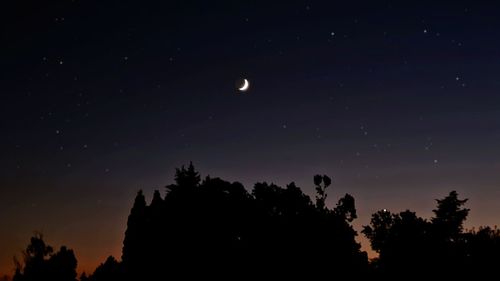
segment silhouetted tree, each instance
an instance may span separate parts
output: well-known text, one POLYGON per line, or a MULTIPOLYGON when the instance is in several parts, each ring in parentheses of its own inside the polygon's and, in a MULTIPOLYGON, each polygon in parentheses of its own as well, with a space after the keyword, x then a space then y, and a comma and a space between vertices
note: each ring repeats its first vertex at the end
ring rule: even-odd
POLYGON ((43 240, 43 235, 39 233, 35 233, 34 237, 31 237, 30 242, 27 247, 23 254, 24 262, 24 266, 19 262, 15 261, 16 267, 16 272, 14 276, 15 280, 35 280, 40 278, 47 277, 48 273, 48 269, 46 264, 48 259, 53 252, 53 248, 45 244, 43 240))
MULTIPOLYGON (((464 231, 463 226, 469 212, 464 206, 468 199, 460 199, 454 190, 443 199, 439 199, 432 218, 428 221, 408 210, 394 214, 384 209, 373 214, 369 225, 363 227, 362 233, 369 239, 372 247, 379 255, 369 266, 367 256, 356 239, 357 234, 352 225, 357 216, 354 196, 347 194, 340 198, 334 208, 326 207, 327 189, 331 184, 330 177, 317 175, 313 178, 316 191, 316 203, 293 182, 284 188, 272 183, 256 183, 250 193, 239 182, 228 182, 218 178, 206 177, 203 181, 191 162, 187 168, 176 169, 175 183, 167 186, 165 198, 156 189, 149 206, 142 191, 138 192, 128 218, 123 247, 121 263, 110 255, 89 277, 82 273, 80 281, 129 280, 164 280, 180 276, 184 279, 205 278, 232 279, 243 275, 255 279, 275 278, 282 280, 306 275, 313 279, 326 276, 331 272, 336 276, 355 280, 371 276, 375 279, 393 280, 424 279, 462 280, 466 278, 473 280, 494 275, 500 262, 500 230, 484 226, 476 230, 464 231)), ((72 250, 62 247, 56 253, 37 233, 23 253, 23 262, 16 262, 14 281, 52 280, 57 281, 75 281, 77 261, 72 250)))
POLYGON ((155 190, 154 193, 153 198, 150 205, 152 209, 157 208, 161 208, 163 201, 163 199, 162 199, 159 191, 157 190, 155 190))
MULTIPOLYGON (((433 216, 429 221, 408 210, 394 214, 384 209, 373 214, 369 225, 363 227, 362 233, 369 239, 372 247, 380 255, 368 265, 367 255, 356 240, 357 233, 351 225, 357 216, 354 196, 347 194, 340 198, 334 208, 326 206, 327 190, 332 180, 326 175, 316 175, 313 179, 316 192, 316 203, 293 182, 284 188, 272 183, 256 183, 250 193, 241 184, 207 176, 203 181, 191 162, 187 168, 176 169, 175 183, 167 186, 165 198, 156 189, 148 206, 142 190, 137 193, 127 222, 121 262, 110 256, 89 277, 82 273, 80 281, 131 280, 165 280, 180 276, 184 279, 236 279, 241 276, 257 279, 275 278, 281 280, 307 275, 310 279, 318 279, 332 273, 334 277, 356 280, 368 277, 386 280, 440 279, 445 280, 483 279, 495 275, 500 261, 500 232, 497 228, 481 227, 477 230, 464 231, 463 225, 469 213, 465 205, 468 199, 459 199, 457 192, 453 191, 443 199, 439 199, 433 216)), ((44 242, 42 235, 35 234, 24 252, 22 262, 15 260, 16 270, 12 281, 76 281, 77 262, 73 251, 63 246, 57 252, 44 242)))
POLYGON ((437 208, 433 210, 435 215, 431 220, 432 224, 431 233, 431 238, 432 252, 429 260, 433 262, 429 269, 436 271, 449 272, 448 275, 454 275, 458 277, 458 268, 467 269, 467 254, 465 250, 463 228, 463 224, 467 217, 469 209, 463 207, 467 199, 460 200, 456 191, 451 191, 447 197, 437 200, 437 208))
POLYGON ((425 268, 427 249, 427 236, 429 227, 429 223, 424 219, 417 217, 415 213, 408 210, 398 214, 394 214, 384 209, 372 215, 371 221, 369 226, 364 226, 362 233, 369 239, 373 249, 379 253, 379 257, 376 264, 381 273, 392 277, 407 271, 419 273, 418 268, 425 268))
POLYGON ((353 271, 360 276, 368 267, 366 255, 355 240, 356 233, 350 224, 356 217, 354 198, 347 194, 332 211, 325 206, 326 189, 332 182, 327 175, 315 177, 315 185, 319 191, 316 204, 293 183, 284 188, 269 183, 256 183, 250 195, 241 183, 232 183, 216 178, 206 177, 203 181, 191 162, 188 168, 182 167, 176 170, 175 183, 167 186, 167 193, 164 200, 156 190, 148 207, 143 195, 139 193, 130 214, 124 243, 122 263, 125 276, 151 280, 182 274, 187 279, 203 271, 204 276, 227 277, 234 273, 246 272, 257 278, 263 278, 271 272, 278 276, 293 277, 295 273, 312 273, 316 267, 328 268, 345 273, 353 271))
MULTIPOLYGON (((184 165, 177 169, 176 170, 175 178, 176 186, 180 186, 184 188, 194 188, 198 186, 200 182, 201 178, 198 172, 195 171, 194 165, 193 165, 191 161, 187 169, 184 166, 184 165)), ((167 187, 167 189, 174 186, 175 185, 172 185, 167 187)))
POLYGON ((458 194, 453 190, 446 198, 437 200, 437 208, 433 211, 435 215, 430 222, 416 216, 414 212, 407 211, 397 214, 393 214, 385 210, 374 213, 369 226, 364 226, 363 232, 370 241, 373 249, 379 253, 379 257, 374 264, 381 275, 388 278, 395 278, 404 276, 408 272, 414 272, 413 278, 424 278, 432 273, 436 277, 451 279, 463 278, 466 274, 479 273, 473 270, 473 262, 476 257, 474 253, 478 251, 483 251, 481 245, 470 243, 478 237, 476 233, 463 233, 463 224, 470 210, 463 207, 468 199, 458 199, 458 194))
POLYGON ((140 190, 137 194, 127 222, 127 228, 125 233, 124 244, 122 254, 122 260, 125 267, 128 271, 127 274, 136 277, 140 275, 144 269, 143 264, 144 258, 147 257, 147 248, 145 244, 148 240, 147 233, 147 205, 142 190, 140 190))
POLYGON ((77 275, 76 271, 77 265, 77 260, 72 249, 68 249, 64 246, 62 246, 59 251, 53 254, 50 258, 48 262, 49 271, 51 276, 51 280, 58 281, 65 281, 76 280, 77 275))
POLYGON ((435 216, 431 220, 435 228, 436 234, 440 236, 439 238, 442 238, 448 240, 456 240, 462 232, 463 228, 463 224, 467 217, 470 210, 462 206, 469 200, 467 199, 460 200, 456 191, 451 191, 448 196, 441 200, 437 199, 437 209, 433 210, 435 216))
POLYGON ((30 239, 30 243, 23 253, 24 259, 24 266, 20 263, 16 261, 16 271, 13 280, 20 281, 44 280, 65 281, 75 281, 77 276, 76 272, 77 262, 73 251, 62 246, 59 251, 54 253, 51 246, 46 245, 41 234, 36 234, 30 239))
POLYGON ((369 225, 363 227, 362 233, 369 239, 373 250, 377 251, 379 254, 384 252, 391 246, 387 244, 391 243, 389 239, 395 220, 395 215, 388 211, 384 209, 373 214, 369 225))
MULTIPOLYGON (((88 280, 93 281, 101 281, 116 280, 120 279, 121 275, 120 274, 120 264, 113 256, 109 256, 104 263, 102 263, 98 266, 94 272, 88 279, 88 280)), ((79 280, 82 281, 84 280, 79 280)))

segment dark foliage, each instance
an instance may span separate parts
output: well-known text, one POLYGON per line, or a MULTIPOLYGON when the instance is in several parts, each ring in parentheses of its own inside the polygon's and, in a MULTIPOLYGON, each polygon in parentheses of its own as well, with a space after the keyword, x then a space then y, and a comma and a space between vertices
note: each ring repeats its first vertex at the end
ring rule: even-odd
POLYGON ((120 269, 121 271, 120 264, 114 257, 110 256, 109 256, 104 263, 100 264, 96 269, 94 273, 89 277, 81 277, 80 281, 85 281, 84 278, 89 281, 103 281, 116 280, 121 274, 120 269))
POLYGON ((13 281, 36 281, 40 280, 65 281, 75 281, 77 276, 76 272, 77 262, 73 251, 63 246, 59 251, 54 253, 51 246, 46 245, 41 234, 35 234, 31 239, 29 244, 23 253, 24 257, 24 265, 19 262, 16 262, 16 270, 13 281))
POLYGON ((269 183, 257 183, 250 194, 240 183, 230 183, 217 178, 206 177, 203 182, 191 163, 188 168, 182 167, 176 171, 175 184, 167 186, 167 193, 164 199, 156 191, 150 206, 146 205, 142 192, 138 193, 129 217, 122 258, 124 274, 129 278, 141 278, 145 280, 181 275, 187 278, 200 275, 226 277, 246 275, 263 278, 272 275, 281 277, 332 271, 342 274, 360 276, 367 272, 368 265, 366 253, 360 251, 360 246, 355 240, 356 233, 350 223, 356 216, 354 197, 347 195, 341 199, 335 209, 331 210, 325 207, 326 189, 332 182, 326 175, 313 177, 318 191, 316 204, 293 183, 284 188, 269 183))
POLYGON ((477 231, 463 231, 463 224, 470 210, 463 207, 467 200, 459 200, 457 192, 453 191, 442 200, 437 200, 437 208, 433 211, 435 215, 430 221, 417 217, 414 212, 406 211, 396 214, 383 210, 373 214, 370 225, 364 227, 363 232, 370 241, 373 249, 379 253, 379 258, 372 263, 380 277, 391 279, 408 278, 434 278, 439 277, 448 280, 460 280, 491 276, 496 274, 496 265, 500 265, 500 231, 487 227, 481 228, 477 231))
MULTIPOLYGON (((301 277, 312 279, 331 276, 339 280, 368 278, 390 280, 409 280, 424 279, 463 280, 494 276, 500 261, 500 230, 488 227, 467 231, 462 228, 470 210, 464 207, 468 199, 459 199, 457 192, 453 191, 443 199, 438 200, 432 219, 427 220, 408 210, 398 213, 393 213, 384 209, 373 214, 369 225, 361 230, 379 256, 370 263, 355 239, 357 234, 351 224, 357 217, 354 198, 348 194, 340 198, 333 209, 326 207, 327 189, 333 181, 326 175, 316 175, 313 179, 317 194, 315 202, 292 182, 284 188, 268 183, 256 183, 250 193, 238 182, 231 183, 217 178, 206 177, 203 181, 191 164, 176 170, 175 183, 166 187, 166 196, 162 197, 159 191, 155 191, 149 206, 142 191, 138 192, 127 222, 121 262, 110 256, 89 276, 82 274, 81 281, 130 280, 187 280, 197 278, 210 279, 214 278, 238 280, 243 278, 266 279, 274 277, 279 280, 301 277)), ((62 247, 56 252, 44 242, 41 235, 34 235, 24 253, 24 262, 16 262, 14 281, 50 280, 59 281, 75 281, 77 262, 72 250, 62 247)))

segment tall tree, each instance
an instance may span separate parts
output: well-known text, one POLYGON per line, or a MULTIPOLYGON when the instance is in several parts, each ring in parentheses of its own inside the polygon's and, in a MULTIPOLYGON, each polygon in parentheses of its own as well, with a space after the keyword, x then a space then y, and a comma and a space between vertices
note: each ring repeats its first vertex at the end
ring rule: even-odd
POLYGON ((146 240, 146 233, 145 233, 147 221, 146 210, 147 207, 145 198, 141 189, 137 194, 127 222, 127 228, 125 233, 124 244, 122 252, 122 262, 131 270, 135 270, 137 266, 138 268, 144 259, 145 249, 144 244, 146 240))
POLYGON ((457 191, 451 191, 448 196, 443 199, 437 199, 437 208, 433 211, 435 215, 431 220, 435 228, 436 233, 437 237, 450 241, 456 240, 463 230, 463 224, 467 217, 469 212, 469 209, 463 207, 468 200, 469 199, 459 199, 457 191))

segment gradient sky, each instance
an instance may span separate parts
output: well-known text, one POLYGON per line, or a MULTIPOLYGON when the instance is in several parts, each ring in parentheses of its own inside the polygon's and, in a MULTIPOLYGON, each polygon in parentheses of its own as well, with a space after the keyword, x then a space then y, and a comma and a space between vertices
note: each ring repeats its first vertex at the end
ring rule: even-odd
POLYGON ((467 227, 500 224, 500 51, 500 3, 477 1, 364 1, 201 1, 75 0, 41 1, 16 1, 3 2, 0 14, 0 274, 13 272, 12 256, 20 254, 34 230, 43 232, 48 243, 57 247, 64 244, 76 251, 80 270, 91 271, 111 253, 119 258, 127 217, 137 189, 144 189, 150 201, 152 191, 172 182, 175 168, 192 160, 202 174, 240 181, 249 189, 257 180, 284 184, 294 181, 312 196, 312 176, 317 173, 330 175, 334 182, 329 193, 330 206, 346 192, 356 197, 359 217, 355 227, 368 223, 371 213, 383 208, 396 212, 408 208, 428 218, 437 199, 456 189, 472 209, 467 227), (236 92, 235 80, 248 77, 252 86, 249 93, 236 92))

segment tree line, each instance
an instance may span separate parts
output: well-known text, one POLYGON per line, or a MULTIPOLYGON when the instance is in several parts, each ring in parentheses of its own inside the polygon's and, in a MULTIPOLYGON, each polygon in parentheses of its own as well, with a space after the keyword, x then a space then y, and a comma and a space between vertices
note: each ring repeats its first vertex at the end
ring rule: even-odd
POLYGON ((483 227, 466 231, 463 226, 470 210, 464 207, 468 199, 461 199, 455 190, 438 200, 432 219, 423 219, 410 210, 394 213, 384 209, 373 214, 369 225, 363 227, 361 233, 369 239, 372 248, 379 256, 371 261, 356 240, 358 234, 351 225, 357 217, 354 197, 348 194, 338 199, 337 204, 330 209, 325 203, 332 180, 327 175, 317 175, 313 177, 316 193, 314 201, 292 182, 283 188, 269 183, 257 183, 249 193, 242 184, 209 177, 202 179, 192 164, 175 170, 175 183, 167 186, 165 196, 155 191, 149 206, 142 191, 138 192, 128 218, 121 259, 110 256, 89 275, 76 273, 77 261, 72 250, 62 246, 57 252, 45 243, 41 234, 34 235, 23 254, 23 261, 15 261, 16 268, 13 281, 52 280, 56 281, 163 280, 180 276, 184 279, 195 278, 295 278, 299 276, 316 277, 349 278, 355 280, 363 278, 383 278, 393 280, 421 278, 472 279, 482 276, 494 276, 500 261, 500 231, 495 227, 483 227))

